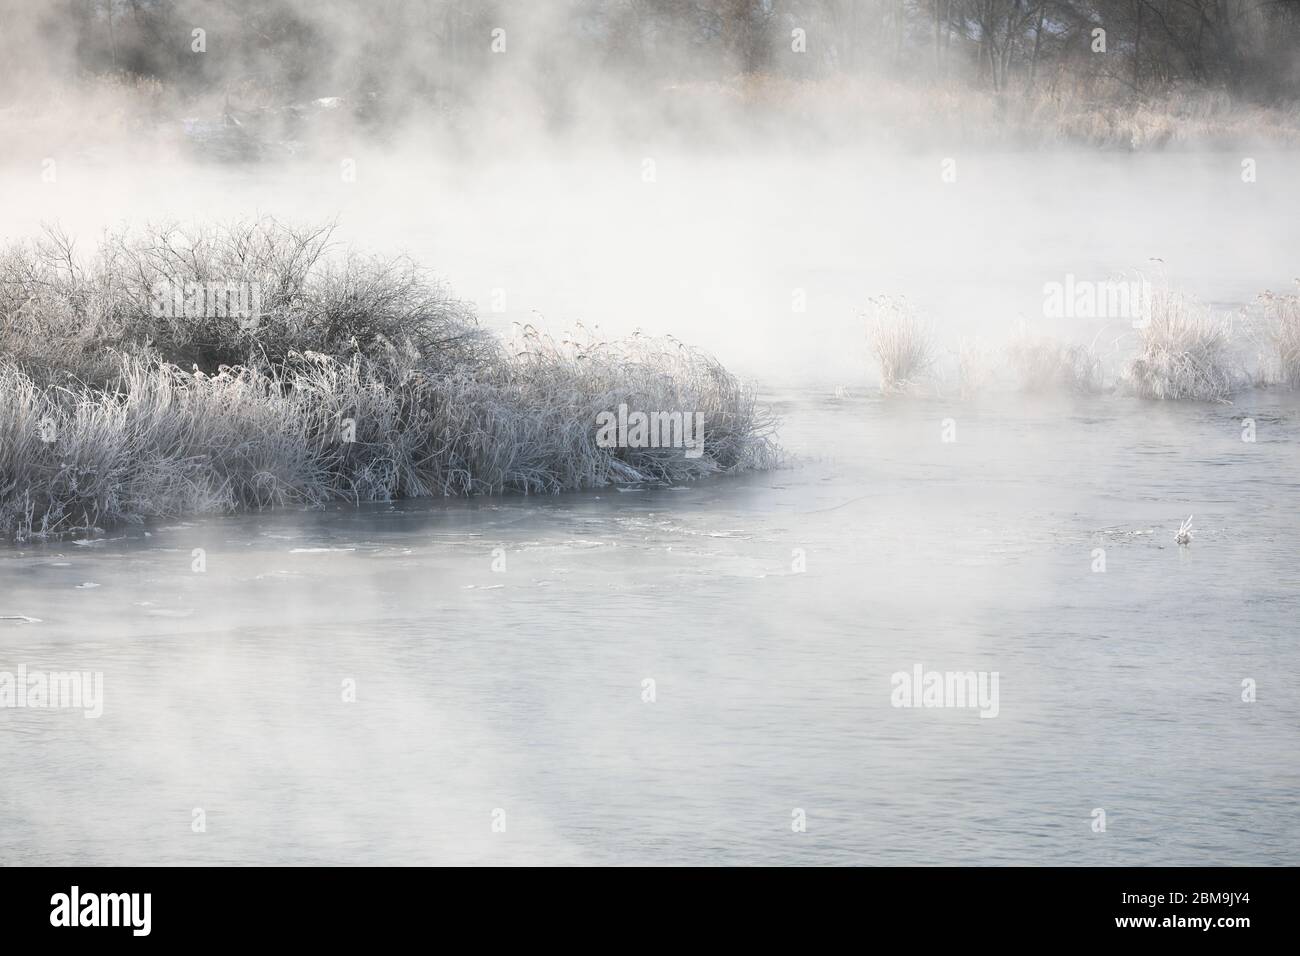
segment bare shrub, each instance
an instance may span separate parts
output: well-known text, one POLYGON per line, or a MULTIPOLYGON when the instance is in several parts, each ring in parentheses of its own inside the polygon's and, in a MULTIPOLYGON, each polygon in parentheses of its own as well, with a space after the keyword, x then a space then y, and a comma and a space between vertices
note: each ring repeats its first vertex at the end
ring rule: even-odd
POLYGON ((394 349, 412 353, 424 366, 446 368, 497 362, 498 341, 479 327, 470 306, 456 298, 435 278, 408 257, 379 258, 332 250, 333 226, 293 227, 267 218, 185 231, 173 226, 107 234, 93 257, 78 258, 68 237, 52 227, 36 242, 12 246, 0 254, 0 340, 11 358, 45 379, 66 372, 86 381, 103 382, 107 347, 135 354, 149 353, 179 366, 214 373, 222 366, 249 364, 279 366, 291 353, 313 351, 342 358, 356 353, 372 357, 394 349), (256 290, 256 314, 236 314, 204 308, 166 308, 168 293, 216 284, 256 290))

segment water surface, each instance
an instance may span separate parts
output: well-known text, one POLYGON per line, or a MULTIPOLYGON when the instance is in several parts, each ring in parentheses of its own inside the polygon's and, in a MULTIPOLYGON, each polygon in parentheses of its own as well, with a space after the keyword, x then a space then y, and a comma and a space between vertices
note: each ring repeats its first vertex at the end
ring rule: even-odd
POLYGON ((413 502, 179 521, 114 532, 100 541, 0 549, 0 615, 27 614, 39 623, 0 622, 0 668, 103 671, 105 701, 99 720, 71 710, 0 710, 0 861, 12 864, 276 863, 1295 864, 1300 777, 1300 570, 1300 406, 1294 396, 1251 392, 1232 406, 991 398, 971 403, 843 397, 822 385, 772 393, 794 463, 786 469, 668 489, 614 490, 552 497, 413 502), (1000 711, 892 708, 890 675, 920 662, 928 669, 1000 672, 1000 711), (1193 545, 1180 549, 1172 534, 1187 514, 1196 514, 1193 545), (1257 442, 1241 441, 1244 416, 1256 419, 1257 442), (1106 833, 1091 831, 1093 809, 1107 811, 1106 833), (1258 701, 1241 701, 1245 678, 1257 681, 1258 701), (791 831, 794 809, 806 812, 807 832, 791 831), (952 418, 957 441, 941 442, 943 419, 952 418), (206 813, 206 833, 191 830, 195 807, 206 813))

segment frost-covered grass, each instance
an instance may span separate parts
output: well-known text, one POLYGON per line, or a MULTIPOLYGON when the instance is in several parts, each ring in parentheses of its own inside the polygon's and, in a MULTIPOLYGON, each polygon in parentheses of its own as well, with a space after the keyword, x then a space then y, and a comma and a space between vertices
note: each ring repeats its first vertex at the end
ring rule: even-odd
POLYGON ((1300 388, 1300 296, 1263 293, 1255 305, 1230 314, 1217 313, 1190 296, 1160 283, 1150 294, 1150 315, 1138 326, 1107 324, 1097 330, 1088 344, 1066 341, 1022 324, 1002 343, 991 344, 966 336, 944 352, 949 361, 940 368, 934 326, 921 321, 902 297, 872 298, 868 324, 870 349, 880 366, 882 393, 925 393, 915 385, 926 380, 940 392, 952 387, 965 400, 994 388, 1013 389, 1030 394, 1068 394, 1087 396, 1114 393, 1148 399, 1229 402, 1238 391, 1258 387, 1300 388))
POLYGON ((83 264, 59 236, 5 252, 0 265, 0 534, 22 538, 82 533, 145 518, 279 506, 444 495, 545 493, 631 482, 674 482, 769 465, 776 459, 772 421, 750 390, 710 357, 673 340, 554 341, 529 327, 508 343, 479 328, 471 312, 409 261, 333 256, 327 230, 298 230, 265 221, 182 237, 173 232, 109 237, 94 258, 83 264), (596 417, 622 403, 640 410, 699 413, 704 421, 703 452, 696 458, 681 448, 610 448, 597 445, 596 417), (259 281, 263 308, 256 318, 155 315, 151 290, 159 277, 259 281))
POLYGON ((1094 394, 1102 391, 1104 382, 1101 360, 1091 348, 1082 345, 1063 343, 1053 338, 1033 335, 1023 331, 1009 346, 1007 353, 1010 363, 1018 375, 1020 386, 1026 392, 1042 392, 1061 391, 1077 394, 1094 394))
POLYGON ((331 226, 296 227, 265 219, 185 230, 171 225, 105 235, 93 257, 79 257, 67 236, 52 228, 34 242, 14 245, 0 253, 0 332, 8 359, 39 375, 69 373, 86 382, 102 382, 117 372, 117 353, 154 355, 185 368, 211 372, 250 361, 277 367, 293 352, 315 351, 333 355, 380 353, 392 346, 405 350, 424 366, 449 367, 490 362, 499 344, 478 326, 472 311, 410 258, 366 256, 333 248, 331 226), (213 315, 211 309, 159 308, 158 288, 179 289, 222 283, 258 290, 257 315, 213 315))
POLYGON ((994 376, 996 356, 992 349, 978 339, 964 338, 960 341, 957 351, 957 384, 960 397, 966 399, 974 398, 986 389, 994 376))
POLYGON ((1139 353, 1126 367, 1124 375, 1127 386, 1139 397, 1155 399, 1185 399, 1211 401, 1228 401, 1235 386, 1230 351, 1230 327, 1199 304, 1184 296, 1161 289, 1153 297, 1150 321, 1138 331, 1139 353))
POLYGON ((882 390, 887 393, 904 392, 919 384, 935 362, 936 354, 933 332, 929 325, 917 315, 906 301, 899 297, 881 297, 870 300, 867 318, 867 336, 870 348, 879 363, 882 390))
POLYGON ((1264 299, 1264 321, 1265 339, 1269 350, 1268 361, 1273 366, 1270 370, 1272 379, 1290 389, 1300 389, 1300 296, 1265 294, 1264 299))

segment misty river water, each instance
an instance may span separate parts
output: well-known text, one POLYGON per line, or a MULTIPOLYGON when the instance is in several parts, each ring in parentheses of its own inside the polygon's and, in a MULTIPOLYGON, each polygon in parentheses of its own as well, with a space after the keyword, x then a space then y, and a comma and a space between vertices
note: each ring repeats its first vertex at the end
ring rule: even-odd
POLYGON ((867 296, 904 291, 934 315, 944 338, 998 331, 1040 308, 1044 280, 1153 268, 1211 302, 1238 305, 1294 276, 1300 185, 1285 157, 1259 157, 1259 182, 1242 184, 1236 156, 958 156, 956 184, 938 181, 939 157, 658 158, 658 182, 642 183, 640 151, 599 164, 518 161, 472 170, 434 162, 361 160, 350 185, 327 163, 286 171, 128 167, 108 173, 64 160, 57 186, 0 176, 5 239, 58 219, 88 244, 108 224, 266 213, 294 221, 338 213, 341 239, 384 251, 405 249, 439 270, 500 329, 515 320, 677 334, 759 380, 780 415, 787 468, 673 488, 287 511, 147 524, 90 541, 0 547, 0 619, 0 645, 0 670, 103 672, 102 717, 34 707, 0 711, 0 863, 998 863, 1095 864, 1293 863, 1300 848, 1300 569, 1300 405, 1293 394, 1248 391, 1229 405, 991 396, 968 402, 877 397, 859 318, 867 296), (891 706, 892 674, 915 669, 999 673, 998 713, 891 706), (1195 514, 1192 545, 1174 544, 1176 527, 1195 514), (1255 419, 1256 442, 1242 442, 1244 417, 1255 419))
POLYGON ((969 403, 841 397, 819 386, 772 393, 794 461, 780 470, 674 488, 276 512, 138 527, 94 541, 0 550, 1 612, 40 620, 0 623, 5 665, 103 672, 102 717, 66 710, 9 709, 3 713, 0 860, 11 863, 910 863, 1163 864, 1293 862, 1300 845, 1295 793, 1300 782, 1300 573, 1297 569, 1300 402, 1252 392, 1232 406, 1000 399, 969 403), (998 714, 891 706, 891 674, 925 669, 999 672, 998 714), (1180 549, 1173 533, 1193 513, 1194 543, 1180 549), (1241 417, 1256 419, 1256 442, 1242 442, 1241 417), (1106 832, 1092 832, 1095 809, 1106 810, 1106 832), (1256 681, 1258 700, 1242 701, 1245 679, 1256 681))

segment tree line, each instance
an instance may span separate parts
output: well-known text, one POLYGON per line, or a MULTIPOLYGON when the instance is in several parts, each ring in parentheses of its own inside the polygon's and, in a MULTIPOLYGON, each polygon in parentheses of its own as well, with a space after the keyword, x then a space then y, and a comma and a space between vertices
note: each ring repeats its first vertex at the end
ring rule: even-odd
POLYGON ((156 79, 188 91, 251 79, 288 97, 342 89, 454 96, 502 69, 494 54, 516 52, 515 64, 539 82, 567 82, 593 76, 663 84, 758 73, 808 78, 879 71, 921 80, 959 81, 1005 94, 1062 82, 1097 81, 1138 96, 1181 86, 1220 90, 1256 101, 1292 100, 1300 89, 1300 3, 1295 0, 368 0, 362 3, 335 0, 73 0, 36 4, 20 0, 0 0, 5 24, 25 20, 27 29, 0 27, 0 53, 20 62, 33 43, 48 49, 47 65, 68 75, 115 73, 156 79), (195 30, 203 30, 205 50, 197 51, 195 30))

